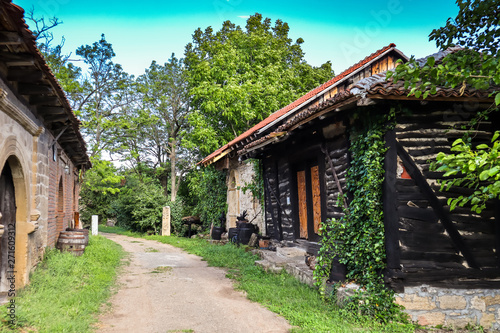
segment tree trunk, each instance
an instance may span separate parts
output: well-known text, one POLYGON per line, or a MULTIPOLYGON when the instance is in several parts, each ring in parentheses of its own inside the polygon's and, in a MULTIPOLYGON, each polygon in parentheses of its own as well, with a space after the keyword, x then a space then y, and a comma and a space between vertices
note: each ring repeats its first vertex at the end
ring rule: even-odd
POLYGON ((177 190, 176 182, 177 178, 176 173, 176 140, 175 137, 172 141, 171 146, 170 163, 171 161, 171 202, 175 202, 176 198, 177 190))

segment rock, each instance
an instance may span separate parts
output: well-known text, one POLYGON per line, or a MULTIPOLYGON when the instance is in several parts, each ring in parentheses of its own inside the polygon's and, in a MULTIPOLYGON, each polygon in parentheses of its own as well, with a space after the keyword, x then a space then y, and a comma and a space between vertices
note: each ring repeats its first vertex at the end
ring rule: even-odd
POLYGON ((307 253, 305 250, 297 247, 280 247, 276 248, 277 255, 280 256, 287 258, 294 258, 302 260, 304 260, 304 258, 307 253))

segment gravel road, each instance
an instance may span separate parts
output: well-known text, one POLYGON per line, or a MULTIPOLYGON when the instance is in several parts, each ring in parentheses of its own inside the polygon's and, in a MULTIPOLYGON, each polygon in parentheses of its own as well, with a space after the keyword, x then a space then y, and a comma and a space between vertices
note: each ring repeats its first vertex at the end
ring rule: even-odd
POLYGON ((103 235, 121 245, 129 254, 130 264, 125 266, 118 279, 119 289, 111 299, 111 310, 99 317, 98 332, 152 332, 156 333, 175 332, 185 332, 202 333, 219 332, 228 333, 249 332, 270 333, 287 332, 292 328, 285 319, 271 312, 260 305, 246 299, 244 293, 234 290, 232 281, 225 277, 225 270, 209 266, 197 256, 192 255, 172 246, 153 241, 112 234, 103 235))

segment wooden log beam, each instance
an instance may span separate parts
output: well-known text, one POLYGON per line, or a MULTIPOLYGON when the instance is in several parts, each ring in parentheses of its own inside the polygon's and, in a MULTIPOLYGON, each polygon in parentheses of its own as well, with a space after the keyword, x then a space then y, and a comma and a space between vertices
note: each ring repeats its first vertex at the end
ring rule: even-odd
POLYGON ((8 70, 7 80, 9 81, 26 82, 31 83, 35 82, 40 81, 43 79, 43 73, 44 72, 35 70, 19 69, 15 69, 15 67, 8 70))
POLYGON ((68 116, 65 114, 52 114, 44 116, 44 119, 49 122, 65 122, 68 120, 68 116))
POLYGON ((54 106, 58 105, 59 101, 59 98, 55 96, 46 96, 34 95, 30 97, 30 104, 37 105, 47 105, 54 106))
POLYGON ((2 51, 0 51, 0 59, 7 62, 12 61, 34 61, 34 56, 29 53, 23 53, 21 52, 17 53, 2 51))
POLYGON ((19 93, 22 95, 33 95, 46 94, 52 92, 52 87, 50 86, 44 85, 40 85, 28 83, 19 83, 18 88, 19 93))
POLYGON ((59 106, 40 106, 42 107, 38 107, 37 110, 39 113, 46 114, 61 114, 65 113, 65 109, 63 107, 59 106))
POLYGON ((384 169, 385 169, 383 185, 383 203, 384 223, 386 243, 387 263, 387 268, 390 270, 401 270, 400 259, 400 246, 399 223, 399 218, 397 208, 396 180, 397 166, 397 160, 396 137, 394 130, 389 130, 385 135, 385 145, 387 149, 384 158, 384 169))
POLYGON ((478 269, 479 266, 462 237, 454 225, 449 215, 445 210, 432 189, 424 177, 411 157, 402 145, 396 140, 397 153, 402 160, 405 168, 415 182, 415 183, 426 196, 429 203, 446 230, 456 248, 464 257, 469 267, 478 269))
POLYGON ((16 32, 4 31, 0 31, 0 45, 18 45, 22 43, 23 41, 22 37, 16 32))

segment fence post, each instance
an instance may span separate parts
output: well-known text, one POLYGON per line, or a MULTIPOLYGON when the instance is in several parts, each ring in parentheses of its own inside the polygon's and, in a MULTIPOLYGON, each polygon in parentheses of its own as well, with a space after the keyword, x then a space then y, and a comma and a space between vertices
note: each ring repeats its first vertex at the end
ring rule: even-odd
POLYGON ((98 215, 92 215, 92 220, 91 227, 92 235, 98 235, 98 215))
POLYGON ((166 207, 163 207, 162 229, 161 235, 164 236, 170 236, 171 234, 171 228, 170 207, 168 206, 164 206, 166 207))

